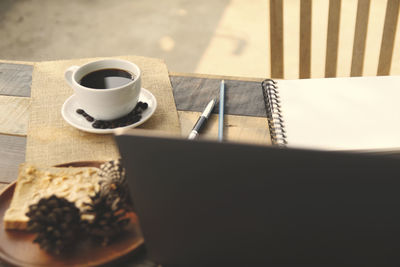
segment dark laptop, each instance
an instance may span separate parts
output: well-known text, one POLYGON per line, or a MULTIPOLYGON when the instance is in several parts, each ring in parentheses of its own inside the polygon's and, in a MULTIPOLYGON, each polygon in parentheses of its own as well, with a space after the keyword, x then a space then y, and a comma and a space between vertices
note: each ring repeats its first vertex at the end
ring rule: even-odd
POLYGON ((328 152, 288 149, 230 143, 133 135, 118 135, 116 139, 125 165, 130 189, 141 226, 150 259, 164 265, 201 266, 216 265, 245 266, 285 264, 373 264, 400 263, 400 160, 391 157, 339 152, 328 152))

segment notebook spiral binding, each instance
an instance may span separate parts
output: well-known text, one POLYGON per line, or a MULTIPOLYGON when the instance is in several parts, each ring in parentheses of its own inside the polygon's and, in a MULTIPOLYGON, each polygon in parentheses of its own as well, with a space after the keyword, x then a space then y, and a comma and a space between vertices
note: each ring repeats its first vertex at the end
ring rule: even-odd
POLYGON ((280 100, 277 82, 271 79, 265 79, 262 83, 262 88, 264 99, 266 105, 266 109, 268 121, 268 125, 271 137, 272 143, 274 145, 285 147, 287 144, 285 126, 281 110, 280 100))

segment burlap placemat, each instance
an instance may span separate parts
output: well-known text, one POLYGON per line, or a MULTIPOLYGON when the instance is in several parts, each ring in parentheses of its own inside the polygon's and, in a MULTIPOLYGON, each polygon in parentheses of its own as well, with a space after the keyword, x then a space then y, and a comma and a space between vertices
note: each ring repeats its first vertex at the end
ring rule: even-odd
MULTIPOLYGON (((80 131, 68 125, 61 116, 61 107, 65 100, 73 94, 73 90, 68 86, 64 79, 64 72, 71 65, 80 65, 102 58, 90 58, 88 59, 81 59, 35 63, 33 73, 31 92, 31 107, 27 137, 26 161, 35 164, 48 166, 67 162, 93 160, 107 160, 120 157, 112 135, 97 135, 80 131)), ((142 86, 150 91, 155 95, 158 105, 154 115, 139 128, 162 131, 180 135, 180 127, 167 68, 164 62, 159 59, 133 56, 118 57, 138 64, 142 71, 142 86)))

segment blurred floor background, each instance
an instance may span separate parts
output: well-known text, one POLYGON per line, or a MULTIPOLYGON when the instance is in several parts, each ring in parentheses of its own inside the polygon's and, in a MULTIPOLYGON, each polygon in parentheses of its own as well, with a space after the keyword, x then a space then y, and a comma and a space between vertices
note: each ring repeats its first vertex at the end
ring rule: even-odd
POLYGON ((267 20, 268 0, 170 0, 166 1, 148 0, 120 0, 116 1, 102 0, 0 0, 0 59, 34 61, 102 56, 137 55, 163 58, 171 71, 221 74, 226 75, 265 77, 267 73, 267 20))

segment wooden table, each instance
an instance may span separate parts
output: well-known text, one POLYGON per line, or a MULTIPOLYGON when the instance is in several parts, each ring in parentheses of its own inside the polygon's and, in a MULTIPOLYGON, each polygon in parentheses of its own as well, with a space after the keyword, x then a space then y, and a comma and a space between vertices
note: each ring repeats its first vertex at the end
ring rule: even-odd
MULTIPOLYGON (((29 116, 30 96, 30 89, 32 77, 33 63, 29 62, 22 62, 0 61, 0 166, 1 170, 0 175, 0 191, 17 179, 17 172, 19 164, 25 162, 25 154, 27 125, 29 116)), ((224 120, 224 131, 225 139, 229 141, 249 142, 259 144, 270 144, 270 139, 267 124, 267 118, 264 116, 232 115, 227 114, 224 120)), ((242 87, 262 81, 262 78, 247 78, 180 73, 170 73, 171 82, 174 89, 175 101, 177 98, 177 88, 190 88, 195 87, 200 91, 207 85, 207 81, 216 79, 228 81, 232 84, 239 83, 242 87)), ((177 105, 179 119, 181 124, 181 131, 183 137, 188 135, 201 112, 190 110, 183 110, 177 105)), ((156 266, 146 259, 145 252, 143 248, 133 255, 122 261, 121 264, 132 266, 156 266)), ((218 115, 213 113, 202 134, 202 138, 217 138, 218 124, 218 115)), ((0 266, 8 266, 0 262, 0 266)))

